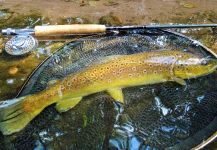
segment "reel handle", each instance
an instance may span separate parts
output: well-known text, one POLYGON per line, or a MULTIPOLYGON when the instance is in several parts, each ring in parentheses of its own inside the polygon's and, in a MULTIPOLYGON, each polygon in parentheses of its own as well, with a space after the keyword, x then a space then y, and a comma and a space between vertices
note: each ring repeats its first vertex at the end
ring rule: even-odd
POLYGON ((37 26, 34 28, 35 32, 35 36, 47 36, 54 35, 77 34, 89 34, 98 33, 102 33, 106 32, 106 27, 105 25, 89 24, 74 24, 72 25, 55 25, 41 26, 37 26))

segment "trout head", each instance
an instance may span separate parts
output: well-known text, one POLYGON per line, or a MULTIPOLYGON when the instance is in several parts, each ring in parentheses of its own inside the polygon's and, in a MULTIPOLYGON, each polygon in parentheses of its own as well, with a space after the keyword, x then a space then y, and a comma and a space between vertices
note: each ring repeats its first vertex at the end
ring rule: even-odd
POLYGON ((184 79, 195 78, 201 76, 203 76, 209 74, 213 72, 217 69, 217 59, 205 58, 194 57, 196 56, 192 57, 184 57, 177 60, 173 67, 173 72, 176 77, 184 79))

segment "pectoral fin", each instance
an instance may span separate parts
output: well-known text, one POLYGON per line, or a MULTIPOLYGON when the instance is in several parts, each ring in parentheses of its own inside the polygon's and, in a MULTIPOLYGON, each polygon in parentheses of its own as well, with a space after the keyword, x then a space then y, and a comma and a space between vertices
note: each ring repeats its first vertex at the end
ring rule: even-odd
POLYGON ((124 100, 122 90, 121 88, 115 88, 113 89, 108 89, 107 91, 111 97, 115 99, 117 101, 121 103, 124 103, 124 100))
POLYGON ((176 63, 178 60, 177 58, 173 63, 171 68, 170 71, 170 78, 173 82, 174 81, 179 84, 185 86, 187 85, 184 79, 180 78, 175 76, 174 72, 174 68, 176 63))
POLYGON ((186 81, 185 80, 180 78, 174 77, 173 80, 179 84, 184 86, 185 84, 186 86, 186 81))
POLYGON ((55 107, 58 112, 65 112, 77 105, 80 101, 81 101, 82 97, 78 97, 76 98, 70 98, 61 100, 57 102, 55 107))

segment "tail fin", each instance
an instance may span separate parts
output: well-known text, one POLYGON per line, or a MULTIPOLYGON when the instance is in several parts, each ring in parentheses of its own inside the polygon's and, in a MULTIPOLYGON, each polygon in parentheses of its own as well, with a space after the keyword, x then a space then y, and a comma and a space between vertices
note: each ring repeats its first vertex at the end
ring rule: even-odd
POLYGON ((25 101, 25 97, 21 97, 21 98, 14 99, 0 102, 0 131, 5 135, 9 135, 13 133, 18 132, 24 128, 33 118, 30 114, 24 111, 23 106, 23 102, 25 101))

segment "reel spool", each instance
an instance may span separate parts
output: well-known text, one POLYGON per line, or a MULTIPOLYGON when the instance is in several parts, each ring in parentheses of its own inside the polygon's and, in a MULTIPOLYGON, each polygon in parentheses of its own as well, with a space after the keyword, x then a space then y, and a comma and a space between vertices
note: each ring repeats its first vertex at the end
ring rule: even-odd
POLYGON ((6 42, 5 46, 5 50, 8 54, 12 55, 16 55, 16 56, 25 54, 37 48, 38 46, 38 42, 34 37, 30 35, 25 35, 26 34, 22 35, 17 35, 13 37, 7 42, 6 42))

